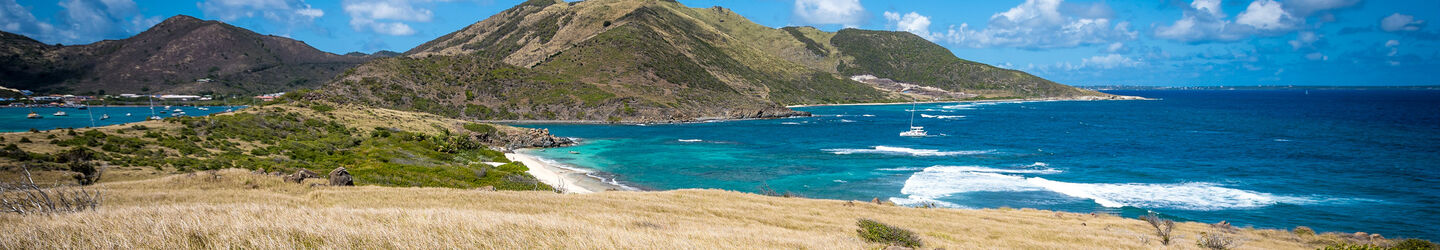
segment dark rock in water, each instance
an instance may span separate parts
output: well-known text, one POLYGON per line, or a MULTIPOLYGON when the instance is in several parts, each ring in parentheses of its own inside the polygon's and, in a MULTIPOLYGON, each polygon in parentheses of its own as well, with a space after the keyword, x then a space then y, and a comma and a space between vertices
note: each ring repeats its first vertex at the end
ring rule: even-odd
POLYGON ((352 175, 343 167, 338 167, 329 173, 329 182, 331 186, 354 186, 352 175))
POLYGON ((303 180, 310 178, 317 178, 320 176, 314 172, 307 169, 299 169, 295 173, 285 176, 284 180, 288 182, 299 183, 303 182, 303 180))
POLYGON ((807 117, 813 115, 808 112, 792 110, 788 108, 776 106, 772 106, 757 110, 741 113, 732 113, 731 116, 735 119, 768 119, 775 118, 798 117, 807 117))

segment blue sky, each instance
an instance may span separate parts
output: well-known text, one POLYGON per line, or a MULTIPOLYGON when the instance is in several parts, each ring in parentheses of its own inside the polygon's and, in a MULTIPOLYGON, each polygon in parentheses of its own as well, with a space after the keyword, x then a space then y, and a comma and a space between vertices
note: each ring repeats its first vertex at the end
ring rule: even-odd
MULTIPOLYGON (((1027 71, 1068 85, 1436 85, 1440 68, 1440 26, 1428 25, 1440 17, 1440 0, 1385 1, 1368 0, 1018 0, 956 1, 924 0, 894 1, 846 0, 680 0, 691 7, 725 6, 760 24, 773 27, 805 25, 832 31, 848 27, 912 32, 950 49, 960 58, 1027 71)), ((258 32, 296 38, 328 52, 405 50, 493 15, 521 1, 509 0, 0 0, 0 30, 26 35, 46 43, 78 44, 129 37, 168 17, 181 14, 223 21, 258 32)))

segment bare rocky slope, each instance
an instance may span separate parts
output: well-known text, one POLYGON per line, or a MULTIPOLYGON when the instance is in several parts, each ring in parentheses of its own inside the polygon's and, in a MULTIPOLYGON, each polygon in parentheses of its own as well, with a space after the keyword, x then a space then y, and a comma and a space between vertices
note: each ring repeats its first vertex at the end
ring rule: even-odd
POLYGON ((119 40, 107 40, 85 45, 69 46, 44 44, 21 35, 0 32, 0 84, 6 87, 56 93, 188 93, 248 94, 276 92, 300 88, 315 88, 344 71, 373 58, 369 56, 345 56, 320 51, 300 41, 272 35, 264 35, 217 21, 210 21, 179 15, 170 18, 135 36, 119 40), (213 81, 196 81, 207 77, 213 81))
POLYGON ((943 48, 909 33, 854 30, 827 32, 807 27, 770 28, 754 23, 723 7, 690 8, 670 0, 595 0, 569 3, 555 0, 532 0, 407 51, 402 57, 374 60, 340 76, 324 88, 332 99, 399 109, 429 112, 458 118, 492 120, 573 120, 626 122, 690 121, 717 118, 760 118, 805 115, 783 107, 789 105, 908 101, 916 97, 931 100, 953 100, 981 98, 1108 98, 1113 96, 1063 85, 1019 71, 1007 70, 960 59, 943 48), (849 80, 858 74, 904 82, 912 86, 944 89, 936 96, 901 94, 910 91, 849 80))

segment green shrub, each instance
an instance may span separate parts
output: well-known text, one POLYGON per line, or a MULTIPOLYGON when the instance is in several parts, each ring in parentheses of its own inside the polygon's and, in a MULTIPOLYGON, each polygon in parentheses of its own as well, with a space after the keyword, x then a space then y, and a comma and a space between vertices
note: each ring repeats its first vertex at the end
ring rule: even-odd
POLYGON ((1440 249, 1440 245, 1427 240, 1419 239, 1406 239, 1397 243, 1388 249, 1403 250, 1431 250, 1440 249))
POLYGON ((17 142, 24 143, 31 143, 32 141, 26 137, 21 137, 21 139, 17 142))
POLYGON ((1329 245, 1321 249, 1325 250, 1387 250, 1384 248, 1379 246, 1368 244, 1341 243, 1342 244, 1329 245))
POLYGON ((860 238, 873 242, 905 247, 915 248, 923 245, 920 239, 912 232, 908 230, 888 225, 869 219, 859 219, 857 223, 858 227, 857 232, 860 238))
POLYGON ((462 126, 466 129, 480 134, 491 134, 497 131, 494 127, 486 124, 474 123, 467 123, 462 126))
POLYGON ((320 113, 324 113, 335 110, 335 108, 331 106, 324 104, 317 104, 319 103, 311 105, 310 104, 310 108, 315 111, 320 113))

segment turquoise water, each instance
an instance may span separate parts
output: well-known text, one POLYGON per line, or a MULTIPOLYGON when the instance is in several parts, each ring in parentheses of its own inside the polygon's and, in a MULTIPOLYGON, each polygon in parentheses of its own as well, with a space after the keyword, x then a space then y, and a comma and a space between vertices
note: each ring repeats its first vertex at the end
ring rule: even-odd
MULTIPOLYGON (((0 109, 0 132, 6 132, 27 131, 31 129, 46 130, 58 128, 79 128, 130 123, 144 121, 151 113, 151 109, 147 107, 91 107, 85 110, 73 108, 24 108, 6 107, 0 109), (32 111, 45 117, 40 119, 27 119, 26 116, 32 111), (65 111, 68 116, 52 116, 58 111, 65 111), (106 114, 110 115, 109 119, 99 119, 106 114), (131 116, 125 116, 128 112, 131 116)), ((229 107, 223 106, 209 106, 207 110, 201 110, 196 107, 184 106, 174 106, 169 110, 180 109, 190 116, 203 116, 215 113, 223 112, 228 108, 240 109, 244 106, 238 106, 229 107)), ((161 114, 162 106, 155 106, 155 116, 172 117, 169 112, 161 114)))
POLYGON ((598 175, 632 187, 651 190, 710 188, 755 192, 763 186, 816 198, 867 200, 876 197, 907 205, 932 204, 961 208, 1025 207, 1080 212, 1106 212, 1131 217, 1153 210, 1171 218, 1269 228, 1291 228, 1302 225, 1322 231, 1364 231, 1396 237, 1440 238, 1440 151, 1440 90, 1262 90, 1222 91, 1151 90, 1113 92, 1162 99, 1153 101, 1097 101, 919 104, 915 125, 926 127, 932 137, 904 139, 897 134, 906 129, 911 105, 809 107, 818 117, 670 125, 524 125, 547 128, 556 135, 581 138, 580 146, 535 152, 542 157, 571 166, 599 170, 598 175))

